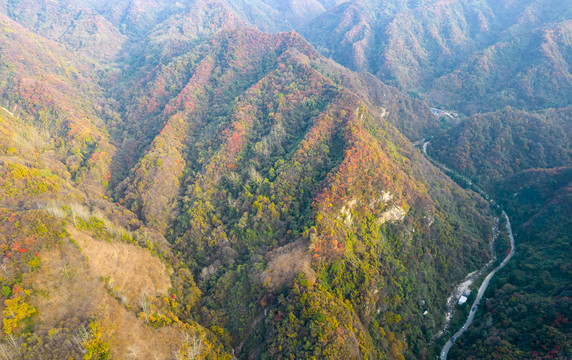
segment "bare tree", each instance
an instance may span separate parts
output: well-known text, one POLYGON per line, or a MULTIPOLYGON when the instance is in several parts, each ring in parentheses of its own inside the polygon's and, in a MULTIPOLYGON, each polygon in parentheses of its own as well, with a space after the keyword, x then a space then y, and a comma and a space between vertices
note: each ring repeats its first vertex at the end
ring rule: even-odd
POLYGON ((68 279, 70 278, 70 274, 69 274, 71 269, 70 269, 66 263, 64 263, 60 269, 61 269, 62 273, 66 275, 68 279))
POLYGON ((15 352, 7 345, 0 345, 0 359, 5 360, 13 360, 17 356, 15 352))
POLYGON ((204 349, 203 335, 199 336, 195 331, 192 336, 186 331, 182 336, 182 343, 180 348, 173 353, 176 359, 177 360, 196 360, 202 353, 204 349))
POLYGON ((85 354, 86 352, 84 345, 89 339, 90 338, 90 334, 88 330, 86 329, 84 325, 81 325, 78 329, 77 333, 72 337, 72 341, 77 347, 79 349, 81 353, 85 354))
POLYGON ((145 321, 148 321, 148 316, 150 312, 150 303, 146 292, 144 292, 141 296, 138 302, 138 303, 141 308, 142 312, 143 312, 145 317, 145 321))
POLYGON ((12 360, 20 357, 21 355, 20 345, 18 342, 17 338, 10 334, 5 336, 6 341, 7 339, 7 344, 0 345, 0 360, 12 360))
POLYGON ((139 349, 138 345, 132 344, 131 345, 127 347, 127 356, 128 356, 135 359, 138 357, 139 349))

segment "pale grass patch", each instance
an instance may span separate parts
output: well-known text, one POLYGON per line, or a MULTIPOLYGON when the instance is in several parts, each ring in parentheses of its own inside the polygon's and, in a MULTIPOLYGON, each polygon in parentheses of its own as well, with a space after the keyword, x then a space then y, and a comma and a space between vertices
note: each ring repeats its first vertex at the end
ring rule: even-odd
POLYGON ((50 140, 50 133, 46 130, 39 130, 33 127, 17 127, 14 129, 15 133, 13 137, 12 136, 12 140, 20 149, 31 150, 42 150, 46 148, 49 144, 50 140))
MULTIPOLYGON (((133 233, 109 220, 105 214, 101 210, 97 209, 92 211, 87 207, 78 203, 72 203, 67 205, 71 219, 77 228, 77 220, 80 219, 87 221, 91 218, 95 218, 103 222, 106 229, 113 239, 123 240, 127 237, 134 238, 133 233)), ((59 218, 66 218, 68 214, 65 209, 67 206, 52 202, 43 209, 48 213, 59 218)), ((148 237, 148 233, 143 233, 144 238, 147 242, 148 237)))

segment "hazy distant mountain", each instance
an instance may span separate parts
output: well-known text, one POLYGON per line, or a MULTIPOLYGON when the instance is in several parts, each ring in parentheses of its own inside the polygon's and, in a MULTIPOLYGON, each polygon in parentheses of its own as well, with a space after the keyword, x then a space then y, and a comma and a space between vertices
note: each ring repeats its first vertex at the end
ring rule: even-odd
POLYGON ((352 69, 370 71, 381 79, 409 91, 424 94, 431 103, 455 108, 470 113, 494 110, 506 105, 530 109, 569 105, 572 97, 572 77, 570 73, 570 35, 572 11, 565 0, 531 0, 514 2, 492 1, 432 1, 416 2, 396 1, 380 3, 365 1, 350 1, 328 11, 302 28, 302 32, 319 50, 352 69))

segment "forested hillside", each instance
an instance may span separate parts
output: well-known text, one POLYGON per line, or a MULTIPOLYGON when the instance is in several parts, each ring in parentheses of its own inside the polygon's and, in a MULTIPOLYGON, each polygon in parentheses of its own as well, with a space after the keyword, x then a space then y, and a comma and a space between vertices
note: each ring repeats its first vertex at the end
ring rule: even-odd
POLYGON ((515 262, 502 272, 487 294, 486 305, 475 326, 451 353, 453 358, 481 359, 489 357, 493 352, 503 359, 524 358, 536 359, 547 358, 567 358, 572 351, 571 326, 569 321, 572 305, 570 299, 571 291, 570 246, 571 242, 570 231, 572 224, 569 214, 572 210, 572 170, 568 167, 564 168, 530 170, 508 177, 500 184, 498 196, 512 215, 513 223, 519 243, 515 262))
POLYGON ((169 14, 146 12, 149 28, 132 27, 124 16, 119 24, 111 13, 99 13, 80 23, 77 15, 88 10, 44 4, 37 19, 27 16, 38 3, 4 4, 13 20, 21 20, 28 30, 4 15, 2 34, 2 189, 4 256, 4 351, 31 359, 41 352, 55 356, 114 357, 164 355, 222 357, 232 353, 240 357, 407 357, 427 354, 427 343, 439 329, 446 299, 452 283, 487 260, 491 219, 485 201, 458 187, 421 157, 393 124, 414 136, 436 131, 438 124, 425 105, 364 74, 358 76, 322 57, 296 33, 269 35, 242 27, 245 23, 222 4, 196 4, 169 14), (86 35, 95 22, 111 30, 106 38, 86 35), (161 330, 154 335, 157 346, 147 338, 154 327, 161 330), (92 52, 106 40, 105 53, 92 52), (55 13, 70 23, 55 21, 55 13))
POLYGON ((382 80, 425 99, 431 104, 460 110, 467 114, 497 110, 507 105, 531 110, 568 105, 572 94, 570 38, 572 11, 568 3, 560 0, 479 1, 437 0, 433 1, 349 1, 324 13, 301 28, 301 33, 323 53, 354 70, 367 70, 382 80))
POLYGON ((557 109, 550 109, 533 113, 508 108, 495 112, 472 116, 430 143, 429 150, 449 165, 456 168, 463 174, 494 190, 499 180, 525 170, 539 168, 556 168, 572 164, 572 107, 557 109))
POLYGON ((196 278, 205 300, 199 315, 210 325, 226 329, 228 340, 241 354, 264 353, 278 357, 285 353, 298 357, 323 356, 337 351, 348 357, 397 355, 409 346, 392 336, 416 324, 408 352, 421 352, 440 322, 441 308, 433 299, 446 296, 451 281, 445 277, 466 272, 487 258, 487 207, 484 202, 468 194, 437 173, 379 113, 372 112, 359 97, 345 89, 338 79, 350 76, 344 68, 332 67, 296 34, 266 35, 252 29, 221 33, 159 69, 145 86, 131 87, 150 94, 135 96, 146 102, 132 109, 148 114, 132 113, 140 130, 143 119, 165 118, 146 151, 118 188, 118 201, 137 213, 144 222, 164 232, 196 278), (193 70, 173 94, 159 92, 165 82, 178 85, 176 69, 194 61, 193 70), (422 312, 435 306, 434 314, 423 319, 422 312), (356 336, 356 344, 342 340, 356 336), (341 338, 334 342, 333 331, 341 338), (309 303, 300 298, 315 298, 309 303), (465 260, 451 263, 450 258, 465 260), (430 326, 423 323, 432 318, 430 326))
POLYGON ((371 1, 168 0, 0 0, 0 248, 1 313, 0 357, 5 359, 72 358, 97 359, 256 359, 261 358, 432 359, 444 327, 447 299, 456 284, 492 258, 493 211, 481 196, 459 186, 428 161, 410 141, 431 138, 428 152, 493 192, 514 219, 523 251, 491 290, 484 315, 455 357, 480 356, 494 351, 515 357, 569 354, 569 270, 566 264, 570 200, 570 138, 569 9, 557 1, 476 2, 440 1, 371 1), (531 310, 522 316, 524 339, 500 313, 510 312, 514 300, 531 310), (445 120, 434 115, 427 102, 457 110, 462 116, 445 120), (531 54, 508 73, 503 61, 531 54), (486 56, 489 77, 479 75, 486 56), (544 286, 532 287, 539 273, 544 286))
POLYGON ((569 107, 530 112, 508 108, 498 111, 473 116, 431 141, 427 150, 461 173, 490 191, 511 216, 517 242, 517 253, 514 259, 488 289, 486 306, 475 325, 451 352, 452 357, 477 359, 489 357, 492 352, 503 358, 567 358, 572 350, 568 320, 570 309, 570 228, 571 195, 570 190, 572 175, 570 170, 572 149, 571 137, 572 115, 569 107))

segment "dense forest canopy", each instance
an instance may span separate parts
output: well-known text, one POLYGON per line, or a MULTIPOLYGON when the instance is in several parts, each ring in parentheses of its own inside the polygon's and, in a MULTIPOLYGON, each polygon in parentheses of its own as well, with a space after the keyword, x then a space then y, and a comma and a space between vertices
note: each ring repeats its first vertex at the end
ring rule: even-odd
POLYGON ((565 0, 474 1, 212 0, 0 0, 0 248, 1 316, 0 357, 4 359, 208 359, 257 358, 428 359, 439 355, 441 345, 467 309, 460 307, 450 322, 448 300, 457 283, 506 251, 505 233, 492 245, 498 210, 464 183, 464 189, 443 172, 442 162, 460 179, 468 179, 486 190, 512 217, 518 254, 494 279, 473 325, 450 351, 449 358, 570 358, 570 253, 572 89, 571 56, 572 10, 565 0), (424 144, 431 159, 411 143, 424 144))

